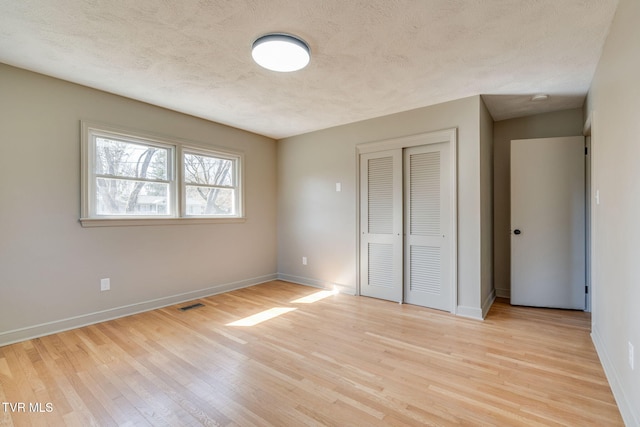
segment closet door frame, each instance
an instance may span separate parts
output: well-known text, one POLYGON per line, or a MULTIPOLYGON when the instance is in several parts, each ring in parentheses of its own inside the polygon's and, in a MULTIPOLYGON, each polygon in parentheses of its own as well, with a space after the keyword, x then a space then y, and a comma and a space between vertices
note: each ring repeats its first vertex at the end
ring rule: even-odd
POLYGON ((451 194, 450 203, 450 226, 449 235, 451 236, 449 273, 451 294, 451 313, 456 315, 458 290, 457 281, 457 192, 457 127, 439 131, 417 134, 404 137, 377 141, 359 144, 356 147, 356 178, 358 191, 356 199, 357 208, 356 223, 356 233, 357 239, 356 252, 357 267, 356 271, 357 281, 357 295, 360 295, 361 277, 361 257, 360 244, 361 230, 360 226, 361 210, 360 196, 361 190, 360 167, 362 154, 398 149, 401 149, 430 144, 449 143, 449 182, 451 194))

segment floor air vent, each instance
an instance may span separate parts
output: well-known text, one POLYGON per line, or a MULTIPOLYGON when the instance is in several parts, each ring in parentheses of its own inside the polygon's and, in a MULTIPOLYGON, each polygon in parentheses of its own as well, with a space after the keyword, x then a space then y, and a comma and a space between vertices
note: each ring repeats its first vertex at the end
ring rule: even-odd
POLYGON ((196 303, 194 304, 178 308, 182 311, 185 311, 201 307, 204 307, 204 304, 200 303, 196 303))

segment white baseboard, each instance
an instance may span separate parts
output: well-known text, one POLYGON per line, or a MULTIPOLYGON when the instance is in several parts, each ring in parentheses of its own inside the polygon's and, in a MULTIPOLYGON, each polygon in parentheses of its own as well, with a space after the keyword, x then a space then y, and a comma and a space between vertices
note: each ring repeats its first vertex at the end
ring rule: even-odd
POLYGON ((483 303, 481 308, 471 307, 458 305, 457 308, 456 315, 460 316, 474 319, 479 320, 484 320, 487 314, 496 298, 496 294, 495 290, 492 290, 483 303))
POLYGON ((356 294, 355 287, 342 284, 308 278, 280 273, 277 274, 277 279, 303 285, 324 289, 338 289, 340 293, 352 295, 356 294))
POLYGON ((458 316, 470 318, 478 320, 483 320, 483 316, 482 309, 480 308, 457 305, 457 309, 456 314, 458 316))
POLYGON ((240 281, 217 285, 207 288, 122 306, 100 311, 53 321, 4 332, 0 332, 0 346, 7 345, 60 332, 139 313, 226 292, 252 286, 277 279, 277 274, 270 274, 240 281))
POLYGON ((495 291, 496 297, 503 298, 510 298, 510 289, 500 289, 496 288, 495 291))
POLYGON ((486 318, 487 315, 490 309, 496 298, 496 292, 494 288, 487 297, 483 303, 482 308, 482 319, 486 318))
POLYGON ((602 366, 617 404, 624 422, 626 426, 640 426, 640 408, 636 405, 632 406, 625 393, 616 370, 608 354, 605 346, 594 324, 591 336, 602 366))

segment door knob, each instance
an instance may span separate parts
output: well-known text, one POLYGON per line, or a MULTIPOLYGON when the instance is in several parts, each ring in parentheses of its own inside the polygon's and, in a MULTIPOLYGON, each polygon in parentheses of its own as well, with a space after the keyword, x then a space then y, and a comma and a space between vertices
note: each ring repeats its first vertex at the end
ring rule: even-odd
POLYGON ((519 229, 515 229, 514 232, 515 235, 519 235, 521 234, 521 230, 519 229))

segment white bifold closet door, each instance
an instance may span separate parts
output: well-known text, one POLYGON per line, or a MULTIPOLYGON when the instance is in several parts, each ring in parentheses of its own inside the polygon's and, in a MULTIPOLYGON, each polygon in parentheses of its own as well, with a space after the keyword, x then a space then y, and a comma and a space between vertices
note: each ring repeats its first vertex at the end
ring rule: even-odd
POLYGON ((361 237, 360 242, 361 264, 361 295, 401 302, 403 294, 403 259, 402 234, 403 230, 402 207, 402 150, 391 150, 361 155, 361 237))
POLYGON ((439 143, 404 149, 404 189, 405 193, 404 206, 404 299, 408 303, 444 310, 451 310, 451 294, 449 272, 450 239, 448 235, 450 217, 448 144, 439 143))
POLYGON ((361 155, 361 236, 360 240, 361 266, 361 295, 425 306, 450 311, 452 302, 451 283, 449 271, 451 235, 444 231, 450 229, 450 220, 449 143, 437 143, 402 149, 397 149, 361 155))

